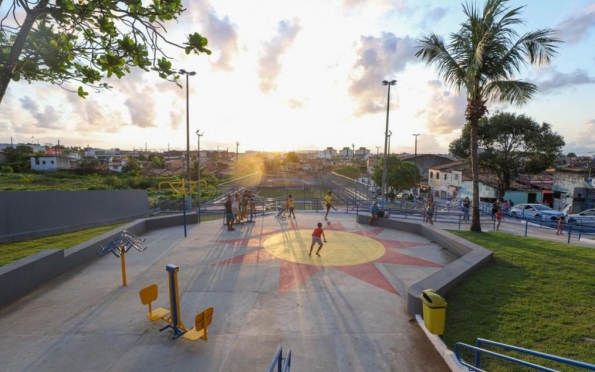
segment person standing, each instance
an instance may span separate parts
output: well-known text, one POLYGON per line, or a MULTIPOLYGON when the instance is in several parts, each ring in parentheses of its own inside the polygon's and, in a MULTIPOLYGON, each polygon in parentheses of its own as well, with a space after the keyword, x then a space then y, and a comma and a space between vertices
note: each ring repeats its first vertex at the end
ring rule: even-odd
POLYGON ((426 208, 426 217, 425 222, 430 224, 433 225, 433 218, 435 206, 434 202, 433 197, 429 197, 427 201, 426 208))
POLYGON ((371 225, 379 218, 378 213, 380 209, 379 210, 378 203, 376 202, 374 202, 370 210, 370 219, 369 224, 371 225))
POLYGON ((229 194, 225 203, 224 202, 226 223, 228 228, 228 231, 232 231, 236 230, 233 227, 234 218, 232 210, 232 196, 233 195, 229 194))
POLYGON ((492 216, 492 220, 494 220, 496 215, 496 214, 500 208, 500 203, 498 198, 492 205, 492 211, 491 209, 492 216))
POLYGON ((232 203, 232 214, 234 215, 235 223, 240 223, 240 197, 239 193, 236 193, 234 196, 232 203))
POLYGON ((291 194, 290 194, 288 198, 288 204, 289 214, 289 219, 293 215, 294 220, 296 217, 294 212, 295 204, 294 200, 291 194))
POLYGON ((329 191, 328 192, 324 199, 325 204, 326 208, 326 212, 324 220, 327 221, 328 221, 327 217, 330 210, 332 208, 336 211, 337 209, 331 203, 333 199, 332 198, 332 193, 333 192, 329 191))
POLYGON ((470 202, 470 200, 468 196, 466 196, 462 204, 463 218, 464 222, 465 220, 469 221, 470 202))
POLYGON ((324 238, 324 242, 327 243, 326 238, 322 227, 322 223, 319 222, 314 230, 312 234, 312 241, 309 253, 308 255, 311 256, 312 251, 314 246, 316 243, 319 245, 318 249, 316 253, 317 257, 321 255, 319 253, 322 248, 323 244, 321 237, 324 238))

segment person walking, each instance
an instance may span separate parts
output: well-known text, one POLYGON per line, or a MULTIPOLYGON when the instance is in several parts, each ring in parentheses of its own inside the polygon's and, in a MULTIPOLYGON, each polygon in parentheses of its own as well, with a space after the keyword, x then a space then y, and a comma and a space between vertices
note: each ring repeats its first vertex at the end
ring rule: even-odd
POLYGON ((232 210, 232 196, 233 195, 229 194, 225 203, 224 204, 225 212, 226 224, 228 228, 228 231, 234 231, 235 229, 233 228, 234 218, 232 210))
POLYGON ((496 220, 495 219, 496 214, 500 208, 500 202, 498 198, 492 205, 491 214, 492 212, 492 220, 496 220))
POLYGON ((295 203, 292 195, 290 194, 287 201, 288 205, 289 213, 289 218, 291 218, 292 214, 294 219, 296 218, 294 211, 295 205, 295 203))
POLYGON ((326 212, 324 220, 327 221, 328 221, 327 217, 330 210, 332 208, 336 211, 337 209, 331 203, 333 199, 332 198, 332 193, 333 192, 329 191, 328 192, 324 199, 325 204, 326 208, 326 212))
POLYGON ((324 239, 324 243, 327 243, 326 238, 322 227, 322 223, 319 222, 314 230, 312 234, 312 241, 309 253, 308 255, 311 256, 312 251, 315 244, 319 245, 318 249, 316 253, 317 257, 321 255, 319 253, 322 248, 323 244, 321 237, 324 239))

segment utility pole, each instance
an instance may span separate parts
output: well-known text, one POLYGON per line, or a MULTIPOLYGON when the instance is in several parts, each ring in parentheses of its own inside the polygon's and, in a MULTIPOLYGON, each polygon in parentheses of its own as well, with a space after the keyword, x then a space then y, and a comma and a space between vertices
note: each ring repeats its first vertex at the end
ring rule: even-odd
POLYGON ((381 196, 381 200, 385 200, 386 191, 387 165, 388 138, 389 128, 388 130, 389 122, 389 118, 390 96, 390 87, 397 84, 397 80, 388 81, 384 80, 382 83, 383 85, 388 86, 387 107, 386 124, 385 137, 384 150, 383 169, 381 191, 382 195, 381 196))
POLYGON ((417 176, 419 172, 417 165, 417 137, 421 134, 413 134, 413 135, 415 138, 415 154, 414 158, 416 170, 415 168, 415 173, 414 188, 413 193, 417 198, 418 194, 417 189, 418 184, 417 180, 417 176))

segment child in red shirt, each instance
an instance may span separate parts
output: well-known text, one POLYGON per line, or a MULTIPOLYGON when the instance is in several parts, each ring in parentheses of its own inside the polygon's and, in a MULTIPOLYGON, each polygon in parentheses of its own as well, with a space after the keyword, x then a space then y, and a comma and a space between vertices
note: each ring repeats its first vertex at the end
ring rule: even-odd
POLYGON ((317 227, 313 232, 312 235, 312 243, 310 249, 309 256, 311 256, 312 251, 315 244, 318 243, 319 247, 316 253, 317 257, 321 255, 319 253, 322 248, 323 244, 321 240, 321 235, 324 239, 325 244, 327 242, 326 239, 324 232, 322 228, 322 223, 318 222, 317 227))
POLYGON ((499 228, 502 221, 502 210, 503 209, 499 208, 495 215, 496 217, 496 222, 497 222, 496 226, 496 230, 499 231, 499 228))

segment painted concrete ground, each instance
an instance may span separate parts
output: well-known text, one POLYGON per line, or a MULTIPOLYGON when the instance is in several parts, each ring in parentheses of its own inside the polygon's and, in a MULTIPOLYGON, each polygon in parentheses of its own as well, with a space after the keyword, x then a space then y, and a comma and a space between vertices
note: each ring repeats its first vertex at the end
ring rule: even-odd
POLYGON ((339 214, 332 216, 330 225, 323 225, 327 240, 319 256, 308 256, 312 231, 323 216, 315 213, 303 213, 297 219, 257 218, 255 223, 238 226, 236 231, 228 232, 219 220, 191 227, 184 239, 182 226, 150 232, 146 236, 149 248, 143 253, 134 251, 127 255, 128 286, 121 287, 120 261, 112 256, 106 256, 66 274, 0 310, 0 371, 265 371, 278 345, 292 349, 292 371, 448 371, 447 367, 417 325, 405 312, 406 288, 455 259, 453 255, 423 237, 409 233, 356 224, 355 215, 339 214), (214 319, 209 331, 209 341, 171 340, 171 331, 158 332, 163 322, 151 323, 146 317, 147 308, 140 303, 138 291, 152 283, 158 283, 160 296, 153 306, 169 308, 166 264, 178 264, 182 319, 189 329, 196 314, 208 306, 214 307, 214 319))

